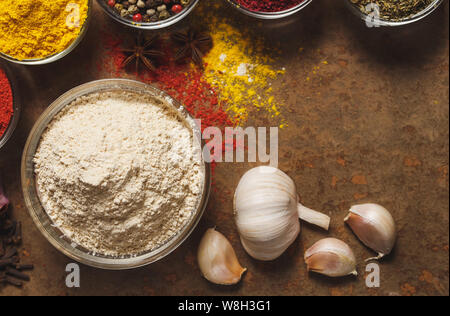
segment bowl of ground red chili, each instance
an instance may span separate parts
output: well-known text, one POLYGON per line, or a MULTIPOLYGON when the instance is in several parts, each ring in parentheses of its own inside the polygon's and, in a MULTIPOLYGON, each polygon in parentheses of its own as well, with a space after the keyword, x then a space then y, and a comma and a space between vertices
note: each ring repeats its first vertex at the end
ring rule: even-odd
POLYGON ((20 109, 16 94, 14 92, 14 80, 11 72, 6 64, 0 62, 0 149, 5 145, 12 135, 17 125, 19 117, 20 109))
POLYGON ((227 0, 228 4, 229 3, 240 12, 253 17, 261 19, 279 19, 287 17, 296 13, 300 11, 310 4, 314 0, 227 0))

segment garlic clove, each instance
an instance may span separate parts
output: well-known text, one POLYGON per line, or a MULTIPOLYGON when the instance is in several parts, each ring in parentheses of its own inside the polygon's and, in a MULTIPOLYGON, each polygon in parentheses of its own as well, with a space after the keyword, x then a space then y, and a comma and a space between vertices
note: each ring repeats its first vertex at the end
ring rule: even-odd
POLYGON ((348 216, 344 220, 350 227, 355 234, 361 241, 365 245, 378 253, 377 257, 368 259, 365 261, 380 259, 389 254, 393 249, 396 239, 396 228, 394 219, 387 209, 377 204, 361 204, 352 207, 348 216))
POLYGON ((197 258, 200 269, 204 277, 210 282, 221 285, 232 285, 237 283, 240 281, 243 274, 247 269, 242 267, 239 263, 235 252, 228 240, 220 233, 213 229, 209 229, 205 234, 202 239, 199 246, 197 258))
POLYGON ((306 251, 304 256, 308 271, 310 271, 332 277, 340 277, 350 275, 357 275, 356 266, 356 261, 354 253, 348 245, 342 241, 334 238, 326 238, 319 241, 306 251))

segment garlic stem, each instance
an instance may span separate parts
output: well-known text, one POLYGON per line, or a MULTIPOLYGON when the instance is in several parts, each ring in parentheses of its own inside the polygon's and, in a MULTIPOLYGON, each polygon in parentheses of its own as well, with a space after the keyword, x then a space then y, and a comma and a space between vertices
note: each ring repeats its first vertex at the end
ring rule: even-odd
POLYGON ((322 213, 318 212, 306 207, 299 203, 298 204, 298 208, 299 218, 304 221, 322 228, 328 231, 329 229, 330 221, 330 217, 322 213))

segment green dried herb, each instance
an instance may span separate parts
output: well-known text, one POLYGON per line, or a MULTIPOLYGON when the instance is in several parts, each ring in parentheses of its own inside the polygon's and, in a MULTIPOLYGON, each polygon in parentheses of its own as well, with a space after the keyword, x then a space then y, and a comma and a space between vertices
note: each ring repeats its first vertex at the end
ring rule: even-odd
POLYGON ((383 20, 392 21, 401 21, 409 18, 419 13, 424 10, 432 4, 435 0, 350 0, 353 4, 359 8, 364 14, 369 14, 373 13, 373 5, 378 6, 380 14, 379 19, 383 20))

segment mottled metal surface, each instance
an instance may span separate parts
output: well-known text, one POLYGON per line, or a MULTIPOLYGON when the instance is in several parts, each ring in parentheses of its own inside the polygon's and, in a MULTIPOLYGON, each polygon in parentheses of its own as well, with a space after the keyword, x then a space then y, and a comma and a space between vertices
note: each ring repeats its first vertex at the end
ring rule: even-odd
MULTIPOLYGON (((37 265, 30 281, 21 290, 13 287, 0 288, 0 295, 219 295, 449 295, 449 182, 448 177, 449 125, 449 1, 430 17, 415 25, 394 29, 369 29, 347 10, 341 0, 316 0, 292 21, 283 26, 260 24, 229 9, 223 9, 242 25, 254 25, 270 48, 280 41, 282 48, 282 64, 287 70, 286 76, 274 84, 285 105, 282 110, 287 116, 289 127, 280 132, 280 168, 294 178, 303 204, 325 212, 333 217, 329 235, 304 224, 301 236, 279 260, 268 263, 254 261, 242 249, 232 217, 232 195, 241 175, 251 166, 245 164, 219 165, 215 178, 216 185, 206 214, 193 235, 174 253, 160 262, 134 271, 110 272, 81 266, 81 289, 65 288, 65 266, 71 261, 55 250, 36 229, 24 205, 20 184, 20 159, 25 140, 35 120, 54 99, 76 85, 110 75, 97 72, 96 58, 102 54, 98 39, 100 24, 105 23, 114 33, 124 28, 109 21, 97 6, 90 30, 85 40, 74 52, 59 62, 45 66, 13 68, 19 81, 23 103, 23 116, 13 137, 0 153, 0 165, 7 193, 11 198, 15 214, 24 224, 24 261, 32 261, 37 265), (342 222, 351 204, 368 201, 380 203, 391 210, 398 224, 399 238, 393 254, 381 262, 381 289, 368 289, 365 285, 364 259, 374 254, 358 241, 342 222), (231 240, 242 263, 249 270, 240 285, 229 287, 214 286, 202 278, 196 264, 196 249, 203 232, 214 225, 231 240), (351 245, 359 261, 359 277, 334 280, 307 273, 303 258, 304 250, 319 239, 328 235, 339 237, 351 245)), ((248 124, 270 127, 271 121, 255 113, 248 124)))

